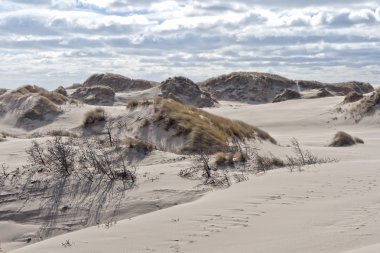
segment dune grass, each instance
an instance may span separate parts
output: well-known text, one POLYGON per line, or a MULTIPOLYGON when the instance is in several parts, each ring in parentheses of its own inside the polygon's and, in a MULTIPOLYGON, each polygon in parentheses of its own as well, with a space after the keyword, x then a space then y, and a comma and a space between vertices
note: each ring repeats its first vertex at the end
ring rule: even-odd
POLYGON ((352 136, 345 132, 341 131, 340 131, 336 133, 333 139, 330 143, 329 146, 332 147, 338 147, 351 146, 357 144, 357 143, 364 144, 364 142, 362 139, 355 137, 352 136))
POLYGON ((232 120, 211 114, 205 111, 188 105, 184 105, 173 100, 172 100, 158 98, 154 101, 156 109, 155 122, 163 125, 166 131, 174 131, 174 136, 187 136, 187 143, 182 151, 187 152, 193 152, 201 150, 206 150, 211 152, 220 150, 227 147, 233 138, 240 140, 249 139, 255 139, 266 140, 276 144, 276 141, 266 132, 256 127, 252 126, 240 121, 232 120))
POLYGON ((151 144, 142 140, 137 139, 128 137, 122 143, 132 149, 134 149, 139 152, 145 152, 143 153, 151 152, 154 148, 155 147, 151 144))
POLYGON ((85 117, 84 115, 83 127, 86 128, 91 126, 98 122, 104 122, 106 121, 106 117, 104 109, 99 107, 93 110, 86 112, 85 117))
POLYGON ((54 91, 51 92, 46 90, 46 89, 36 86, 28 85, 26 85, 14 91, 13 93, 17 93, 21 95, 25 95, 38 94, 43 97, 44 97, 54 103, 54 104, 61 105, 67 102, 68 100, 68 98, 59 93, 58 93, 54 91))

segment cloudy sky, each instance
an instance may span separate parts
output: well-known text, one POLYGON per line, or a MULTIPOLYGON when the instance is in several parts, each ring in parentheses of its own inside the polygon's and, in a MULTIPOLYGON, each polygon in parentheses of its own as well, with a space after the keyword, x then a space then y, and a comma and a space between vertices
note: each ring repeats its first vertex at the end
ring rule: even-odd
POLYGON ((141 78, 159 81, 173 75, 183 75, 199 81, 212 76, 237 71, 255 71, 277 73, 295 79, 313 79, 332 82, 350 80, 357 80, 380 84, 380 1, 352 0, 241 0, 233 1, 211 0, 161 0, 0 0, 0 87, 10 88, 29 83, 51 88, 76 82, 82 82, 91 74, 97 72, 110 72, 122 74, 134 78, 141 78))

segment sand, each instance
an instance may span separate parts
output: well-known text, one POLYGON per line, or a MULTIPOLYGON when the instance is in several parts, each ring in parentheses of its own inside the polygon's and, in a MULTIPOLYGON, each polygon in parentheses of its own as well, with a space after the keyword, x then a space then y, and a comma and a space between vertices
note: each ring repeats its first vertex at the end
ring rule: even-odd
MULTIPOLYGON (((221 252, 318 252, 371 253, 380 251, 380 196, 380 157, 378 153, 380 145, 379 119, 373 118, 356 124, 342 119, 334 120, 335 115, 334 108, 343 100, 343 96, 308 100, 296 100, 273 104, 251 105, 222 101, 218 108, 206 109, 212 113, 244 121, 259 127, 268 132, 279 142, 281 147, 265 143, 261 147, 277 154, 285 153, 292 137, 298 138, 302 146, 321 157, 339 158, 339 162, 307 167, 302 171, 291 172, 287 169, 277 169, 263 174, 249 175, 249 180, 232 186, 226 189, 216 189, 212 190, 204 188, 196 181, 182 179, 177 175, 180 168, 186 167, 189 160, 180 160, 177 155, 166 153, 155 153, 142 163, 141 174, 148 172, 152 173, 152 178, 158 176, 158 180, 145 180, 132 194, 136 204, 156 197, 155 204, 161 205, 161 210, 152 208, 147 214, 147 204, 141 204, 129 217, 110 224, 101 224, 61 235, 32 244, 14 242, 21 230, 27 232, 26 224, 16 224, 8 221, 0 223, 1 248, 7 252, 43 253, 48 252, 221 252), (327 147, 328 143, 337 131, 343 131, 363 139, 366 144, 343 148, 327 147), (167 200, 173 191, 177 193, 174 201, 167 200)), ((13 139, 0 144, 1 158, 8 162, 12 162, 11 155, 22 156, 21 148, 23 140, 13 139)), ((68 113, 72 127, 79 122, 75 113, 68 113)), ((29 224, 30 228, 33 232, 33 224, 29 224)))

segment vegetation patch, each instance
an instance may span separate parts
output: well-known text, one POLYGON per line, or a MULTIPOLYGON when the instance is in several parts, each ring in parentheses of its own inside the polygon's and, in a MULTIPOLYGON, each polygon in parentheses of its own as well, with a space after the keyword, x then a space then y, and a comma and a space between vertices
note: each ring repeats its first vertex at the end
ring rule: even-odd
POLYGON ((124 144, 131 149, 133 149, 137 151, 137 152, 146 153, 153 151, 154 147, 153 145, 147 142, 137 139, 128 137, 128 138, 125 139, 123 143, 124 144))
POLYGON ((364 142, 362 139, 355 137, 352 136, 345 132, 341 131, 340 131, 336 133, 333 139, 329 145, 331 147, 336 147, 351 146, 360 143, 360 144, 364 144, 364 142))
POLYGON ((147 106, 152 104, 153 102, 149 100, 146 99, 142 100, 141 100, 132 99, 128 101, 126 108, 129 109, 133 109, 140 105, 143 106, 147 106))
POLYGON ((87 112, 85 115, 83 123, 83 127, 86 128, 90 127, 99 122, 104 122, 106 121, 106 117, 104 109, 99 107, 93 110, 87 112))
POLYGON ((163 126, 165 130, 173 132, 173 136, 185 136, 187 141, 182 151, 191 153, 200 149, 214 152, 222 150, 228 147, 231 140, 234 139, 242 140, 247 139, 251 139, 266 140, 276 144, 276 141, 266 132, 258 128, 240 121, 232 120, 211 114, 203 110, 188 105, 184 105, 173 100, 159 99, 155 99, 155 112, 154 122, 163 126))

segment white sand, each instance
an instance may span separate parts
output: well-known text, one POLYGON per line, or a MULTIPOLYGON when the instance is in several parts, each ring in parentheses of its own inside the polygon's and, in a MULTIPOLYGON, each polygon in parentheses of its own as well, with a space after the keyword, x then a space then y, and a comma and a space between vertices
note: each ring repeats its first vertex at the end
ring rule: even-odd
MULTIPOLYGON (((335 121, 331 119, 336 115, 330 112, 344 98, 335 97, 319 99, 286 101, 282 103, 258 105, 251 105, 223 102, 220 108, 209 109, 210 112, 235 119, 239 119, 260 127, 267 131, 283 145, 288 145, 291 137, 297 137, 303 146, 320 156, 337 157, 341 162, 306 168, 303 172, 290 172, 286 169, 275 170, 259 176, 251 176, 249 181, 234 185, 228 189, 214 191, 195 201, 142 215, 120 221, 109 228, 96 226, 58 236, 11 252, 43 253, 48 252, 232 252, 325 252, 368 253, 380 252, 380 158, 378 154, 380 147, 380 133, 378 120, 367 121, 356 125, 341 120, 335 121), (326 146, 333 136, 340 129, 361 138, 365 141, 364 145, 340 148, 332 148, 326 146), (66 247, 62 246, 68 239, 71 246, 66 247)), ((144 171, 154 171, 158 176, 162 170, 166 172, 163 176, 151 184, 146 183, 134 192, 135 197, 148 198, 159 192, 172 189, 181 190, 196 189, 196 183, 178 178, 176 174, 178 170, 176 163, 171 163, 170 168, 165 165, 155 165, 160 159, 159 155, 153 157, 150 164, 146 164, 144 171)), ((0 240, 10 241, 10 237, 2 236, 8 231, 0 225, 0 240)), ((166 195, 160 195, 163 203, 166 195)), ((11 151, 13 145, 7 145, 11 151)), ((263 148, 270 148, 266 143, 263 148)))

